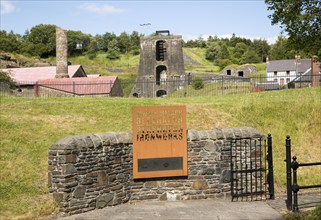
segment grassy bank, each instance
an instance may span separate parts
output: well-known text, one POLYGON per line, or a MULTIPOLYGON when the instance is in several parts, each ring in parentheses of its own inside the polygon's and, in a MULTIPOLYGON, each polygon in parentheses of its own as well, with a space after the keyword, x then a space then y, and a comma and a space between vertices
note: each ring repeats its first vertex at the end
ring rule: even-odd
MULTIPOLYGON (((292 135, 293 155, 297 155, 299 161, 306 162, 320 161, 321 155, 320 145, 321 141, 321 115, 320 88, 308 88, 306 89, 287 90, 270 92, 208 97, 149 99, 112 98, 31 98, 1 97, 1 131, 0 135, 1 147, 0 163, 1 169, 0 184, 0 217, 11 218, 19 216, 34 218, 51 213, 54 209, 51 198, 48 194, 47 183, 47 155, 49 147, 55 142, 62 138, 70 135, 87 134, 112 131, 131 131, 131 107, 136 106, 165 105, 187 105, 187 123, 188 129, 208 129, 228 127, 251 126, 265 134, 272 133, 274 145, 274 158, 275 180, 280 191, 285 185, 285 149, 284 145, 286 134, 292 135)), ((299 169, 299 184, 320 184, 320 169, 299 169)))

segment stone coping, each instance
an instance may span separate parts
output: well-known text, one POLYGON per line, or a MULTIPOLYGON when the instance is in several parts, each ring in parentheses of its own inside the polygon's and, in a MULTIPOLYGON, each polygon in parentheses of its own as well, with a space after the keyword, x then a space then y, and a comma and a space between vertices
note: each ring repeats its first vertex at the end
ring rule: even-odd
MULTIPOLYGON (((62 139, 58 141, 51 146, 51 150, 70 150, 82 148, 98 148, 104 145, 112 145, 121 143, 126 144, 132 144, 132 133, 128 132, 109 132, 107 133, 100 133, 88 135, 80 135, 70 136, 62 139)), ((200 131, 196 130, 188 130, 187 141, 213 140, 230 140, 234 139, 257 138, 261 138, 265 139, 265 136, 255 129, 250 127, 241 127, 239 128, 217 128, 213 130, 204 130, 200 131)))

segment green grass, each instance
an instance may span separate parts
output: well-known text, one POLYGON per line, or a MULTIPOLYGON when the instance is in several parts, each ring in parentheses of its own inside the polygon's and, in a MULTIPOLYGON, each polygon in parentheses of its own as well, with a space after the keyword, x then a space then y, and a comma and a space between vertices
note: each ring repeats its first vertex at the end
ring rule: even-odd
MULTIPOLYGON (((221 96, 151 99, 109 98, 91 98, 87 97, 69 98, 35 98, 1 97, 1 131, 0 135, 1 143, 0 164, 1 168, 0 181, 0 217, 9 218, 20 216, 31 219, 51 213, 55 208, 47 188, 47 170, 48 150, 53 143, 69 135, 88 134, 115 131, 131 131, 131 107, 136 106, 167 105, 187 105, 187 129, 198 129, 198 130, 229 127, 250 126, 265 134, 271 133, 273 137, 275 180, 278 190, 283 190, 285 183, 285 138, 288 133, 292 137, 293 155, 297 155, 299 162, 307 162, 320 161, 321 156, 320 145, 321 115, 320 88, 301 89, 221 96)), ((308 169, 299 167, 299 185, 320 184, 320 174, 319 169, 308 169)))
POLYGON ((214 65, 213 62, 211 62, 205 59, 205 55, 206 49, 204 48, 183 48, 183 52, 196 62, 200 64, 199 66, 189 66, 185 65, 185 70, 188 71, 207 72, 211 72, 216 73, 220 71, 220 69, 219 67, 214 65))
POLYGON ((306 211, 302 212, 289 212, 284 215, 284 218, 287 220, 317 220, 321 219, 321 205, 318 205, 317 207, 311 210, 306 211))
POLYGON ((250 82, 224 82, 224 84, 220 83, 206 83, 204 84, 204 88, 200 89, 194 89, 193 86, 187 86, 180 90, 178 90, 170 94, 170 97, 186 97, 184 96, 191 97, 209 96, 228 95, 242 93, 249 93, 253 87, 250 82))

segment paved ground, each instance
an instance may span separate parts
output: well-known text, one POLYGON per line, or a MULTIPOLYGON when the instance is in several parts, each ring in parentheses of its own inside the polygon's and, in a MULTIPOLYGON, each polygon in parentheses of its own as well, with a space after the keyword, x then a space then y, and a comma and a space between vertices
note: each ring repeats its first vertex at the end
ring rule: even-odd
MULTIPOLYGON (((304 193, 299 192, 298 197, 298 205, 299 211, 303 211, 316 207, 316 206, 321 204, 321 190, 317 190, 312 192, 304 193)), ((280 196, 276 196, 276 199, 274 200, 267 200, 267 203, 276 210, 280 213, 283 213, 287 211, 286 206, 285 199, 286 201, 286 195, 282 195, 280 196)))
POLYGON ((198 200, 176 201, 142 201, 131 204, 125 204, 113 207, 109 207, 102 209, 63 218, 60 220, 78 220, 101 219, 141 219, 145 220, 158 219, 189 219, 193 220, 200 219, 215 219, 219 220, 226 219, 251 219, 255 220, 262 219, 269 219, 274 220, 283 219, 281 215, 264 201, 250 202, 231 202, 228 200, 211 200, 198 200))
MULTIPOLYGON (((90 220, 94 219, 101 220, 132 219, 150 220, 153 219, 180 219, 184 220, 193 219, 206 219, 217 220, 229 219, 237 220, 242 219, 269 220, 267 219, 279 220, 283 219, 281 213, 286 211, 285 199, 286 195, 278 196, 275 200, 245 202, 232 202, 229 200, 198 200, 176 201, 141 201, 133 203, 128 203, 113 207, 110 207, 76 215, 61 218, 58 220, 90 220)), ((299 199, 299 209, 301 210, 321 204, 321 191, 316 191, 318 192, 300 194, 299 199)))

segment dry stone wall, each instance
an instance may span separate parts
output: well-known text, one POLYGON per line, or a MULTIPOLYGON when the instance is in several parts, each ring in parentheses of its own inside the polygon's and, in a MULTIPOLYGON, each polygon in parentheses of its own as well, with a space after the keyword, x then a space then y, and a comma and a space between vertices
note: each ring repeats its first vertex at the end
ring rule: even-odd
POLYGON ((220 129, 203 131, 189 130, 187 143, 188 151, 188 177, 180 177, 145 179, 133 180, 132 175, 132 133, 106 133, 74 136, 65 138, 53 144, 49 150, 49 158, 48 181, 49 191, 60 207, 60 211, 68 215, 85 212, 91 210, 125 203, 129 201, 150 199, 157 200, 187 200, 191 199, 224 198, 230 195, 230 140, 237 138, 250 138, 254 139, 265 138, 257 130, 247 127, 242 128, 220 129))

